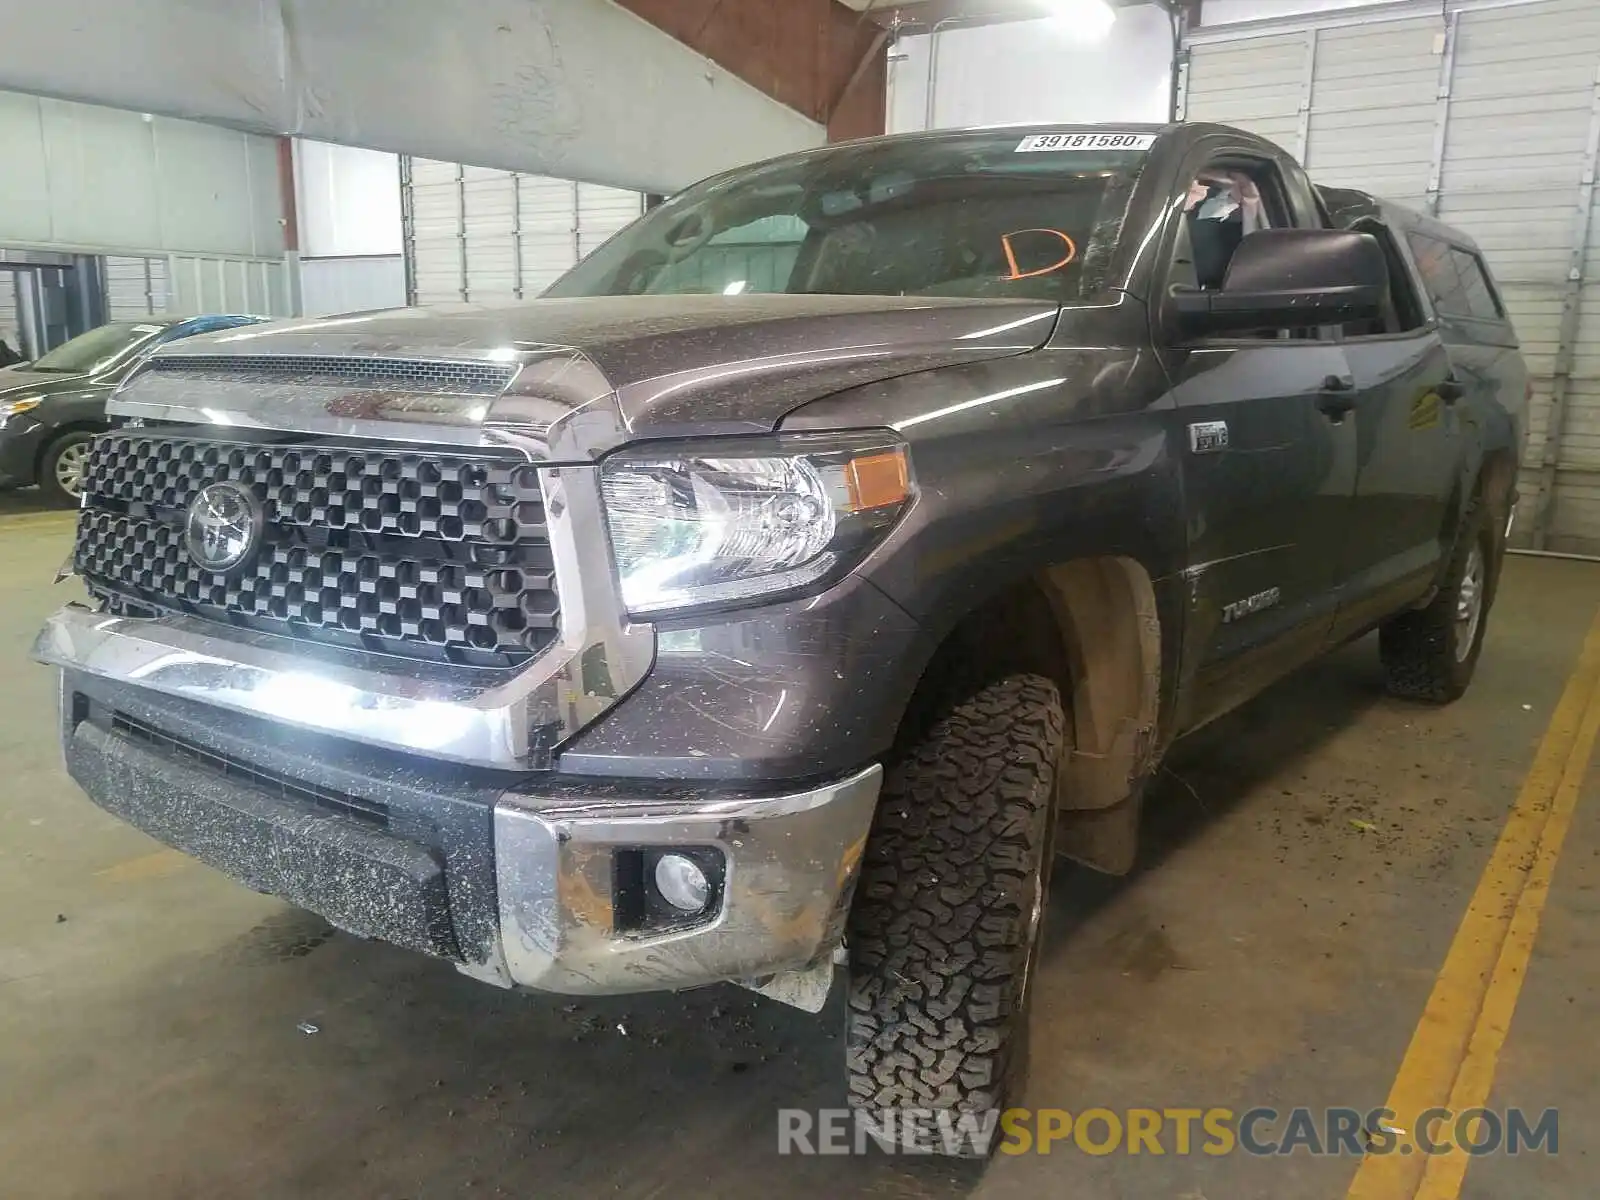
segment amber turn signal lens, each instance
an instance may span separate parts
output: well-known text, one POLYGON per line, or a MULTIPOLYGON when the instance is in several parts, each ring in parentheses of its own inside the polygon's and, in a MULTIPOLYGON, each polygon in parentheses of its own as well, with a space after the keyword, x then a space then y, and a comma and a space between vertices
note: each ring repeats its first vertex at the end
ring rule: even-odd
POLYGON ((909 497, 909 469, 904 449, 894 449, 850 459, 845 468, 850 511, 860 511, 902 504, 909 497))

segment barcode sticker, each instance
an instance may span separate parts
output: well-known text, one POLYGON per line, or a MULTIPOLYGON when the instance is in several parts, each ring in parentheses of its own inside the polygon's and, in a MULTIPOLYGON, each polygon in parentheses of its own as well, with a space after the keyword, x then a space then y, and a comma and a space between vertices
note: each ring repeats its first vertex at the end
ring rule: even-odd
POLYGON ((1016 149, 1017 153, 1098 150, 1122 150, 1147 151, 1153 146, 1157 135, 1144 133, 1095 132, 1091 133, 1063 133, 1031 135, 1023 139, 1016 149))

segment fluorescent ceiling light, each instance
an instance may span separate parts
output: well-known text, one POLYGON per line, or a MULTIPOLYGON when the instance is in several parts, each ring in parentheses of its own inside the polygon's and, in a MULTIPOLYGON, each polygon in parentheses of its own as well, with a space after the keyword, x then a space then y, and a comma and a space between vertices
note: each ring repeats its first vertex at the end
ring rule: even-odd
POLYGON ((1105 0, 1039 0, 1063 30, 1078 40, 1093 42, 1103 41, 1109 34, 1116 21, 1116 10, 1105 0))

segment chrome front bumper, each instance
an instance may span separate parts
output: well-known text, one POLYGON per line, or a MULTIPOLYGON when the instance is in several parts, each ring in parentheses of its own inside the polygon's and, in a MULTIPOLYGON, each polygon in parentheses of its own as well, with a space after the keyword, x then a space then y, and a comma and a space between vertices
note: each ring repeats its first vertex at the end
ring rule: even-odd
POLYGON ((560 800, 508 795, 495 807, 494 834, 501 942, 496 960, 469 972, 501 983, 564 993, 615 993, 680 989, 718 981, 749 981, 814 965, 837 947, 881 784, 881 768, 875 765, 833 784, 775 796, 728 799, 686 798, 666 802, 619 798, 560 800), (614 852, 624 847, 715 847, 727 863, 720 903, 707 923, 655 936, 618 933, 614 905, 614 852))

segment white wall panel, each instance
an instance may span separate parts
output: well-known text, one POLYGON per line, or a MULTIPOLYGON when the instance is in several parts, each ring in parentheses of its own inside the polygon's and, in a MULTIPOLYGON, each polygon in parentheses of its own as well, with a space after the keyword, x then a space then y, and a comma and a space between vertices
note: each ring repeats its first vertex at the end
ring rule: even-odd
POLYGON ((400 254, 383 256, 345 256, 326 258, 302 258, 301 263, 302 316, 319 316, 404 306, 406 302, 404 260, 400 254))
POLYGON ((246 256, 274 256, 284 252, 275 142, 271 139, 206 125, 10 93, 0 95, 0 244, 45 249, 146 252, 172 250, 246 256))
POLYGON ((0 213, 0 245, 8 241, 23 245, 49 242, 53 234, 51 175, 48 166, 40 101, 34 97, 0 92, 0 213))
MULTIPOLYGON (((1122 9, 1105 42, 1086 45, 1057 20, 1047 19, 945 29, 938 34, 933 126, 940 127, 1036 122, 1167 121, 1171 102, 1172 27, 1168 15, 1149 4, 1122 9)), ((888 127, 892 133, 927 128, 931 34, 904 37, 896 44, 890 72, 888 127)))
POLYGON ((295 155, 301 253, 308 257, 329 257, 345 255, 394 256, 402 253, 402 236, 398 155, 296 138, 295 155))

